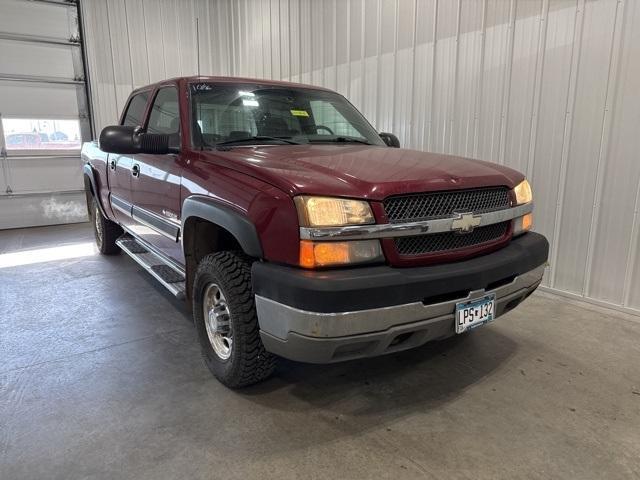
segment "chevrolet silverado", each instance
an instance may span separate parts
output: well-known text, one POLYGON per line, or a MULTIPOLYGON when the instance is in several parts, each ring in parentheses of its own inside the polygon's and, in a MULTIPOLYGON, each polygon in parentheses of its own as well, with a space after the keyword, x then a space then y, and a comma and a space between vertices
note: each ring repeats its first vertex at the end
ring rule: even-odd
POLYGON ((98 248, 104 255, 124 251, 176 296, 186 299, 192 312, 206 366, 228 387, 240 387, 266 379, 274 370, 277 356, 312 363, 327 363, 396 352, 469 331, 509 311, 531 294, 541 281, 548 256, 548 241, 531 230, 533 202, 530 185, 521 173, 501 165, 460 157, 399 148, 399 140, 391 133, 378 133, 346 98, 325 88, 273 81, 217 77, 187 77, 168 80, 132 91, 117 125, 103 128, 98 142, 85 142, 82 151, 87 199, 98 248))

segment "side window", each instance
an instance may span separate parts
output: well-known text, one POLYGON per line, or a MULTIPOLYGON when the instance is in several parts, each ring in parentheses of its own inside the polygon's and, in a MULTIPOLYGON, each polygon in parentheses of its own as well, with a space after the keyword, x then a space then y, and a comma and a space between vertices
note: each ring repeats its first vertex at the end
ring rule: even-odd
POLYGON ((131 100, 128 106, 122 125, 127 126, 141 126, 143 122, 143 118, 150 93, 145 91, 135 95, 131 100))
POLYGON ((173 87, 167 87, 159 90, 155 98, 152 108, 147 128, 147 133, 168 134, 177 134, 179 131, 179 107, 177 90, 173 87))

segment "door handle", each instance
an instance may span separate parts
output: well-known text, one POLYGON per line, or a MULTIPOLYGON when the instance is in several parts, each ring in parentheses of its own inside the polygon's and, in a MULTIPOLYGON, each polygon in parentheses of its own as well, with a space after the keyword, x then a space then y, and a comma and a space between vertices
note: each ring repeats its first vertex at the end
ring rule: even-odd
POLYGON ((132 167, 132 176, 137 177, 139 177, 140 171, 140 167, 138 164, 134 164, 132 167))
POLYGON ((115 170, 116 169, 116 165, 117 163, 115 159, 112 159, 110 162, 110 168, 111 170, 115 170))

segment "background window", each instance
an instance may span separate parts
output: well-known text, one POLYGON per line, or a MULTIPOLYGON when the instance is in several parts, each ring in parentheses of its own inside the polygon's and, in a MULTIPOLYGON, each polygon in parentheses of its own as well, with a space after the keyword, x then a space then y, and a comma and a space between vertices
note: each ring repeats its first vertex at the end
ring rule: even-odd
POLYGON ((16 150, 79 150, 81 146, 81 141, 79 120, 41 119, 21 119, 3 118, 2 123, 7 151, 16 150))
POLYGON ((147 129, 148 133, 167 134, 175 134, 179 132, 179 110, 177 90, 173 87, 160 89, 155 99, 151 112, 147 129))
POLYGON ((128 126, 142 126, 144 115, 149 96, 149 92, 142 92, 135 95, 131 100, 128 107, 123 121, 123 125, 128 126))

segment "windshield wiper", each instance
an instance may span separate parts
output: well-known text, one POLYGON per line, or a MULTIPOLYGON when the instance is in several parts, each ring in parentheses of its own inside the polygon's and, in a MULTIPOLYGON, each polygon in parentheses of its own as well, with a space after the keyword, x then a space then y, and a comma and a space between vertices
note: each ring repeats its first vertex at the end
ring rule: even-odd
POLYGON ((365 140, 356 137, 344 136, 338 136, 333 138, 323 139, 317 139, 317 138, 308 141, 313 142, 319 142, 352 143, 358 143, 368 145, 374 145, 369 142, 365 140))
POLYGON ((224 146, 228 146, 236 143, 240 143, 250 141, 258 141, 262 140, 277 141, 293 145, 301 145, 301 143, 296 141, 290 140, 285 137, 276 137, 260 135, 258 136, 253 136, 235 139, 215 143, 215 147, 224 146))

